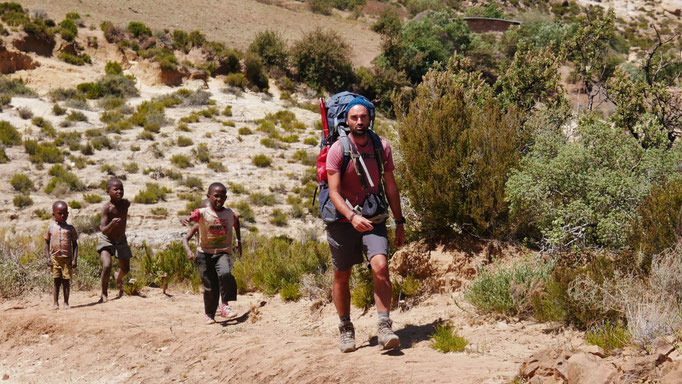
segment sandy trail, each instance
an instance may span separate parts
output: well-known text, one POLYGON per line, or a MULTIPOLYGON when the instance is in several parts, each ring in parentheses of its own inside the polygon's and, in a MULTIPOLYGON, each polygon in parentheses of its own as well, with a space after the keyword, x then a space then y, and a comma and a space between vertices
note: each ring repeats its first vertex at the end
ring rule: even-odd
POLYGON ((355 353, 341 354, 337 348, 336 318, 333 305, 305 300, 287 304, 278 298, 254 294, 240 296, 235 306, 241 317, 209 326, 202 324, 202 296, 197 294, 174 292, 165 297, 158 288, 144 290, 145 297, 129 296, 103 304, 95 304, 97 293, 76 292, 72 293, 72 310, 50 311, 50 296, 44 294, 27 296, 23 299, 4 301, 0 306, 0 376, 6 375, 9 383, 124 383, 165 381, 195 383, 237 379, 243 382, 302 383, 342 382, 361 383, 380 381, 390 383, 420 383, 427 382, 490 383, 507 382, 517 373, 520 361, 541 348, 577 340, 573 333, 551 334, 545 330, 546 326, 529 323, 482 322, 457 307, 449 296, 435 296, 411 310, 393 312, 394 327, 401 338, 403 349, 385 353, 376 344, 376 316, 373 309, 363 316, 358 309, 352 309, 359 349, 355 353), (466 352, 442 354, 430 348, 428 336, 439 321, 451 321, 470 342, 466 352))

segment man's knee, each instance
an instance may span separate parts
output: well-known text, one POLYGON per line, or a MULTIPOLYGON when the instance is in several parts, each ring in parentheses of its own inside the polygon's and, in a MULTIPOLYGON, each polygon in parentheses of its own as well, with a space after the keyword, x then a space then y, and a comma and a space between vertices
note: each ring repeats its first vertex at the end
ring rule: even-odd
POLYGON ((350 280, 351 270, 343 271, 336 271, 335 269, 333 279, 333 283, 336 285, 348 285, 350 280))

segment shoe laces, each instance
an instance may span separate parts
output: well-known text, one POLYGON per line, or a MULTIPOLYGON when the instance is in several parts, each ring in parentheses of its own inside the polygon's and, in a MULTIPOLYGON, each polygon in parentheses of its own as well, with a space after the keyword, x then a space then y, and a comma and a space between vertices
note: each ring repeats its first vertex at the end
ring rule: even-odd
POLYGON ((383 319, 379 321, 378 328, 380 334, 391 334, 393 333, 392 326, 392 321, 389 319, 383 319))
POLYGON ((342 342, 347 342, 354 341, 354 327, 352 323, 348 322, 349 323, 344 323, 339 326, 341 337, 342 342))

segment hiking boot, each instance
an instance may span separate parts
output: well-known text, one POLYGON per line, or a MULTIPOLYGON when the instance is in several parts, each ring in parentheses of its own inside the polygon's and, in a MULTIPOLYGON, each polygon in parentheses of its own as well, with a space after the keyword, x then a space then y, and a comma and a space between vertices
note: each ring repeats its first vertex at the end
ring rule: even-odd
POLYGON ((380 319, 378 325, 378 341, 381 346, 386 350, 395 348, 400 346, 400 341, 397 335, 393 332, 392 327, 392 321, 389 319, 380 319))
POLYGON ((352 323, 350 321, 339 324, 340 340, 339 349, 340 347, 341 352, 345 353, 354 351, 356 349, 355 342, 355 336, 354 327, 352 323))

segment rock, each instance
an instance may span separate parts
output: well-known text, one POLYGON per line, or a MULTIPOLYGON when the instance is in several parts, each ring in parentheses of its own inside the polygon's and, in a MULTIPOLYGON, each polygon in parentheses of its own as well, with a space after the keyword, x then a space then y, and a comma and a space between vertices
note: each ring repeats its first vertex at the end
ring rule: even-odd
POLYGON ((602 359, 599 357, 590 353, 583 352, 579 352, 572 355, 567 361, 568 365, 567 374, 567 381, 569 384, 602 383, 609 383, 606 379, 613 373, 607 369, 605 370, 600 370, 602 359))
POLYGON ((660 379, 660 384, 675 384, 682 383, 682 361, 678 361, 672 364, 668 364, 664 367, 662 376, 660 379))
POLYGON ((664 338, 662 337, 658 337, 653 341, 652 349, 656 352, 653 354, 668 356, 672 353, 675 349, 674 345, 664 338))
POLYGON ((12 73, 21 70, 29 70, 34 69, 41 65, 35 61, 29 56, 20 52, 8 51, 4 46, 0 46, 0 73, 5 74, 12 73))
POLYGON ((65 43, 60 45, 60 46, 57 50, 58 52, 62 52, 73 55, 78 55, 78 48, 76 44, 74 43, 65 43))
POLYGON ((15 47, 21 51, 26 52, 33 52, 41 56, 51 57, 56 43, 54 39, 46 38, 39 38, 32 35, 25 35, 24 37, 19 39, 15 39, 12 43, 15 47))
POLYGON ((594 345, 590 345, 588 346, 584 346, 580 348, 580 351, 587 353, 603 358, 605 357, 605 354, 603 350, 598 346, 594 345))

